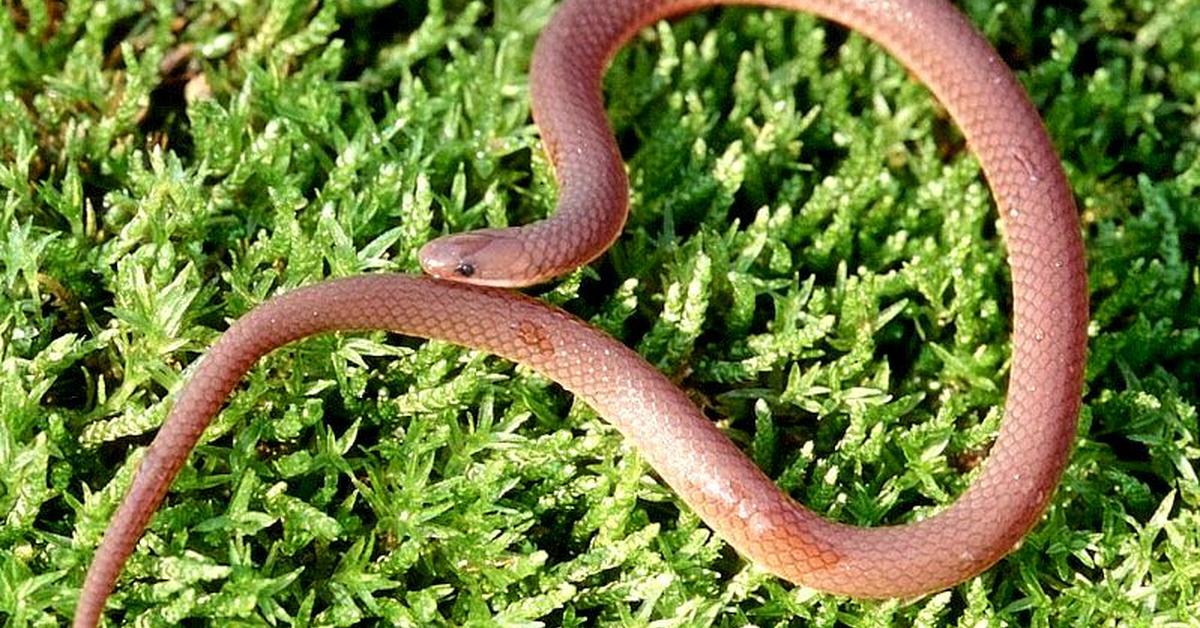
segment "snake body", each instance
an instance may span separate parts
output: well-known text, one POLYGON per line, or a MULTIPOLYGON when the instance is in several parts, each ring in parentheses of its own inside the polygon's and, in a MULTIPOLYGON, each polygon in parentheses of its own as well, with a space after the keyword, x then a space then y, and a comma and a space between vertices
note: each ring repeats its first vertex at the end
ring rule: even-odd
POLYGON ((931 89, 955 120, 981 164, 1000 210, 1008 247, 1013 289, 1013 354, 1002 429, 980 474, 956 502, 932 517, 906 525, 861 528, 828 521, 791 500, 697 410, 682 392, 632 351, 563 311, 499 288, 403 275, 373 275, 326 281, 271 299, 233 324, 213 346, 179 396, 143 460, 94 557, 76 607, 75 627, 95 626, 124 563, 197 440, 240 379, 260 356, 288 342, 325 331, 383 329, 475 347, 529 366, 572 391, 620 429, 658 473, 703 520, 747 558, 790 581, 826 591, 860 597, 909 597, 944 589, 983 571, 1013 549, 1043 514, 1071 452, 1080 403, 1088 311, 1083 251, 1074 201, 1058 159, 1037 112, 1010 71, 968 21, 945 0, 773 0, 727 2, 712 0, 567 0, 539 37, 530 73, 534 115, 560 184, 559 207, 551 218, 527 226, 448 236, 422 248, 422 266, 434 277, 494 286, 526 285, 560 275, 599 256, 619 234, 627 213, 628 183, 601 101, 600 80, 610 58, 634 33, 657 20, 720 4, 750 4, 807 11, 841 23, 880 43, 931 89))

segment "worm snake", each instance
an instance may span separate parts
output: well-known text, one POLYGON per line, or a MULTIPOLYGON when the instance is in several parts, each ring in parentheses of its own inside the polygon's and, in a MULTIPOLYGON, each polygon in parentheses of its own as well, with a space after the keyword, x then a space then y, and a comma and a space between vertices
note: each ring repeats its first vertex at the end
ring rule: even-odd
POLYGON ((146 454, 94 557, 78 601, 74 626, 95 626, 126 559, 201 434, 246 371, 262 355, 288 342, 325 331, 382 329, 458 343, 526 364, 580 397, 622 432, 668 485, 720 536, 746 557, 787 580, 829 592, 867 598, 916 596, 950 587, 984 570, 1013 549, 1044 512, 1071 452, 1081 396, 1088 313, 1083 252, 1076 208, 1061 165, 1038 115, 1017 80, 986 41, 947 0, 605 0, 567 0, 538 39, 530 72, 534 116, 560 184, 558 210, 547 220, 517 228, 466 233, 435 240, 421 249, 422 265, 432 277, 369 275, 321 282, 269 300, 233 324, 212 347, 182 391, 146 454), (611 55, 635 32, 658 20, 721 4, 751 4, 811 12, 856 30, 883 46, 926 85, 949 112, 978 158, 1000 211, 1011 267, 1013 306, 1011 371, 1001 429, 981 473, 954 503, 929 518, 903 525, 863 528, 828 521, 791 500, 695 408, 686 395, 632 351, 565 312, 493 286, 520 286, 546 280, 595 259, 619 236, 627 213, 628 186, 624 167, 605 116, 599 85, 611 55))

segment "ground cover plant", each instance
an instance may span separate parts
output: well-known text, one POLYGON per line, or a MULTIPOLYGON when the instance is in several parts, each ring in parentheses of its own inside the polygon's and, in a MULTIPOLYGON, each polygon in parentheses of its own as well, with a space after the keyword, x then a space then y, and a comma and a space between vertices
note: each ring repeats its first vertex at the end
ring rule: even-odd
MULTIPOLYGON (((316 337, 272 354, 253 370, 185 467, 110 601, 110 618, 132 626, 166 626, 193 617, 221 625, 658 625, 1192 625, 1200 615, 1200 488, 1196 476, 1200 358, 1200 4, 1193 0, 965 1, 960 4, 1022 78, 1061 152, 1083 216, 1093 305, 1087 381, 1077 449, 1049 514, 1010 558, 959 588, 915 601, 857 602, 789 586, 744 563, 679 503, 613 429, 550 382, 490 356, 381 333, 316 337)), ((86 566, 142 452, 192 365, 229 322, 269 296, 334 275, 416 270, 415 249, 437 233, 532 221, 553 208, 554 180, 528 116, 527 69, 532 44, 555 4, 546 0, 180 3, 115 0, 8 2, 0 12, 0 620, 9 627, 65 624, 86 566)), ((671 376, 773 477, 805 505, 862 526, 901 522, 935 511, 969 484, 998 426, 1008 364, 1008 276, 995 211, 976 165, 943 111, 896 63, 862 38, 805 15, 727 8, 646 30, 615 62, 606 79, 608 110, 630 166, 634 210, 623 239, 598 263, 536 293, 609 331, 671 376)))

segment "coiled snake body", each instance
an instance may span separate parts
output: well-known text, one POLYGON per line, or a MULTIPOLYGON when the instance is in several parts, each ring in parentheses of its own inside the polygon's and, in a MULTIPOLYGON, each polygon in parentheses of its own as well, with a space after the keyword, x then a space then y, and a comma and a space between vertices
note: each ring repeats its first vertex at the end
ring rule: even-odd
POLYGON ((1087 314, 1085 270, 1076 208, 1062 169, 1038 115, 1011 72, 963 16, 945 0, 567 0, 539 38, 531 74, 535 118, 560 182, 559 209, 547 220, 519 228, 466 233, 431 242, 421 251, 425 271, 444 280, 400 275, 373 275, 328 281, 273 298, 233 324, 207 354, 178 399, 147 453, 97 552, 80 595, 74 626, 94 627, 124 563, 196 441, 242 376, 260 356, 285 343, 324 331, 384 329, 467 345, 528 365, 572 391, 620 429, 679 496, 740 553, 786 579, 827 591, 861 597, 908 597, 943 589, 981 572, 1010 551, 1037 521, 1052 495, 1071 450, 1081 395, 1087 314), (992 189, 1005 226, 1013 286, 1013 356, 1003 425, 982 472, 960 499, 933 517, 905 525, 863 529, 825 520, 784 495, 666 379, 632 351, 566 313, 515 293, 443 279, 501 286, 526 285, 560 275, 599 256, 620 233, 627 211, 627 178, 605 117, 598 86, 609 58, 635 32, 656 20, 719 4, 752 4, 811 12, 846 25, 880 43, 931 89, 953 117, 977 156, 992 189))

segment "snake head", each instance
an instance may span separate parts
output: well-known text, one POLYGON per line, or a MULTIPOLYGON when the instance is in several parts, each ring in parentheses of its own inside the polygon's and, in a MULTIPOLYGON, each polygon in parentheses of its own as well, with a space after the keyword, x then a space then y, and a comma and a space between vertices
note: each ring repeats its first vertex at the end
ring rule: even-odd
POLYGON ((544 280, 539 276, 522 240, 509 230, 501 229, 486 229, 442 237, 426 243, 418 253, 420 263, 425 273, 436 278, 458 282, 499 287, 523 287, 544 280))

